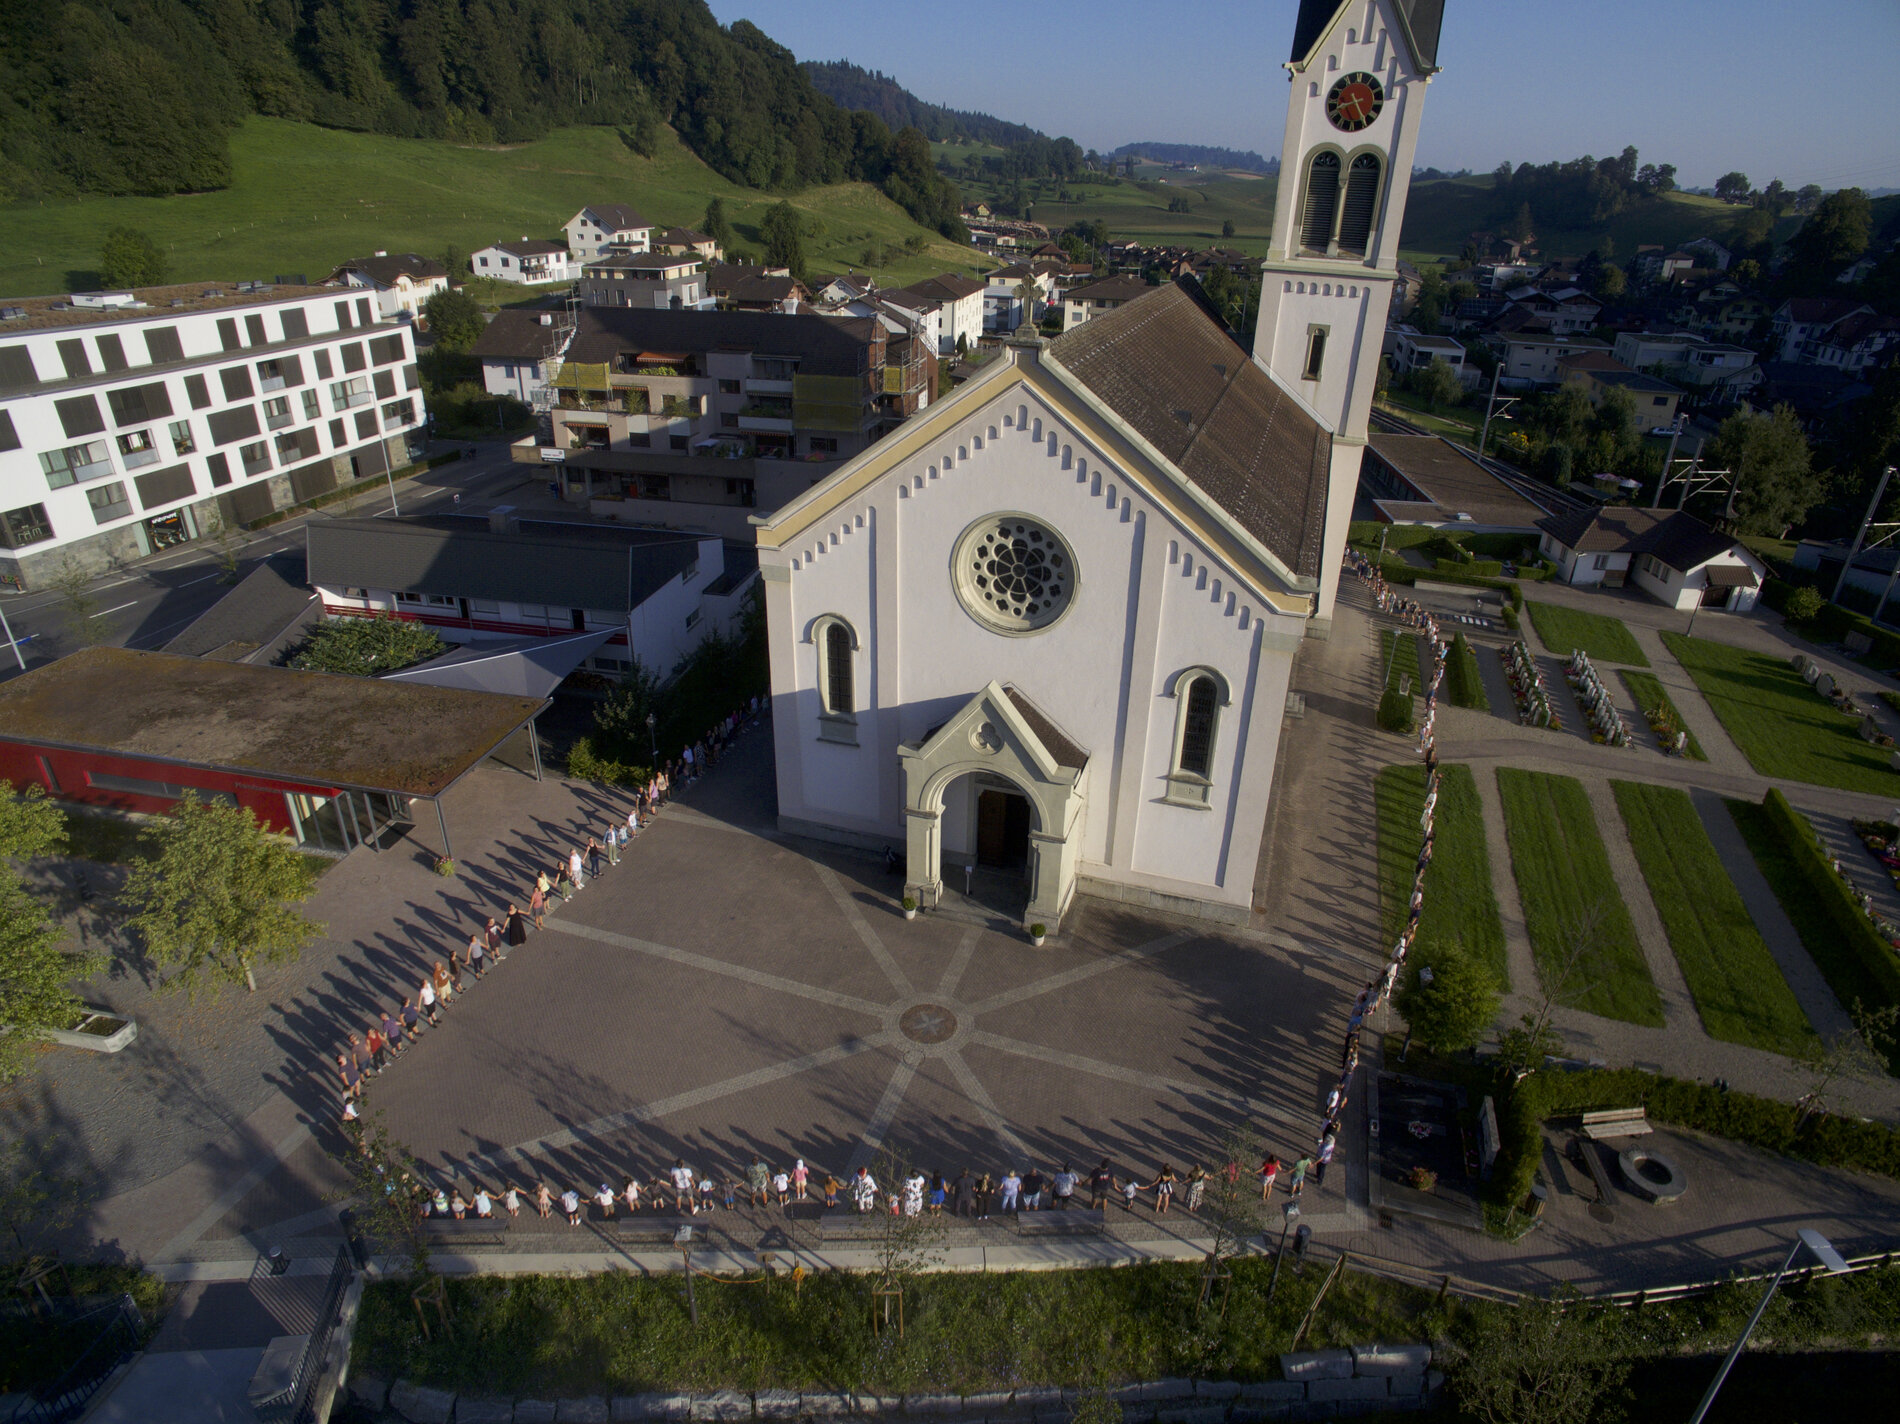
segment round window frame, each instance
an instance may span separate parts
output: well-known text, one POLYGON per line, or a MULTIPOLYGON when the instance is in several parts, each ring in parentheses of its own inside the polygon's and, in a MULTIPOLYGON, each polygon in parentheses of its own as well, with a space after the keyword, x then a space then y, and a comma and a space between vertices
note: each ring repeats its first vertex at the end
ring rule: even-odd
POLYGON ((952 591, 962 610, 986 631, 1005 637, 1033 637, 1050 631, 1066 618, 1076 602, 1081 582, 1079 564, 1071 543, 1045 519, 1018 509, 991 512, 967 525, 952 544, 950 570, 952 591), (984 532, 995 525, 1020 520, 1040 531, 1063 554, 1068 571, 1066 591, 1060 605, 1045 620, 1028 625, 1002 619, 996 615, 973 585, 974 576, 969 570, 969 552, 984 532))

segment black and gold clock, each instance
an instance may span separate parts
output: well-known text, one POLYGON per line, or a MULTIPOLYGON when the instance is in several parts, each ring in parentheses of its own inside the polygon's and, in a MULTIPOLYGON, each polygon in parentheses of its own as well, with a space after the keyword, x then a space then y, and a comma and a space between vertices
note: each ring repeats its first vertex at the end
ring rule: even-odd
POLYGON ((1384 102, 1383 89, 1377 76, 1367 72, 1352 72, 1342 77, 1331 87, 1326 100, 1326 113, 1329 120, 1336 128, 1346 132, 1357 132, 1366 128, 1377 119, 1384 102))

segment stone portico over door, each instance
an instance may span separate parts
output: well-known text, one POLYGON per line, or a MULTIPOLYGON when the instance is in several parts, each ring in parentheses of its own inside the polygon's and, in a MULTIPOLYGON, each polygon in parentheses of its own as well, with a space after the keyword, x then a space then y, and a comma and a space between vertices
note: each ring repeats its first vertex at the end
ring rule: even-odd
POLYGON ((905 893, 925 908, 936 906, 942 898, 942 837, 945 793, 960 777, 975 774, 1002 779, 1021 791, 1032 809, 1028 864, 1029 898, 1024 926, 1041 923, 1054 933, 1074 894, 1085 793, 1083 780, 1088 754, 1073 744, 1020 691, 991 682, 921 743, 903 744, 897 751, 905 776, 907 875, 905 893))

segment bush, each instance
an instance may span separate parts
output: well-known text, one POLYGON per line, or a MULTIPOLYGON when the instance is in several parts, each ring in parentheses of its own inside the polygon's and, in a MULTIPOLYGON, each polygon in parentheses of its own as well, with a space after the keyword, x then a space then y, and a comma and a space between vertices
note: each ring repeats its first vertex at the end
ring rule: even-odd
POLYGON ((568 753, 567 773, 570 778, 620 786, 632 787, 644 784, 651 775, 649 768, 621 762, 597 754, 590 739, 584 736, 574 742, 568 753))
POLYGON ((1389 688, 1381 697, 1377 712, 1377 724, 1384 730, 1400 734, 1409 734, 1413 728, 1413 697, 1409 694, 1401 693, 1394 688, 1389 688))
POLYGON ((387 612, 368 617, 329 618, 318 624, 288 662, 290 668, 362 676, 374 676, 404 668, 436 656, 446 650, 443 641, 428 625, 401 619, 387 612))
POLYGON ((1820 613, 1825 601, 1818 590, 1812 587, 1800 587, 1790 590, 1783 601, 1783 612, 1788 621, 1796 623, 1806 623, 1812 620, 1820 613))
POLYGON ((1395 1003, 1419 1038, 1441 1054, 1467 1049, 1480 1039, 1497 1015, 1500 1000, 1499 985, 1486 967, 1456 944, 1444 943, 1422 947, 1409 964, 1395 1003), (1424 971, 1431 970, 1431 982, 1424 982, 1424 971))
POLYGON ((1840 944, 1859 965, 1866 979, 1878 988, 1882 1001, 1866 1007, 1877 1008, 1900 1002, 1900 964, 1858 904, 1846 882, 1832 869, 1830 858, 1805 819, 1796 812, 1779 789, 1771 788, 1762 801, 1764 818, 1800 872, 1818 908, 1830 924, 1840 944))
POLYGON ((1524 601, 1523 591, 1519 584, 1513 583, 1509 589, 1509 597, 1511 608, 1516 612, 1521 613, 1524 601))
POLYGON ((1492 560, 1475 560, 1468 557, 1461 561, 1454 561, 1441 558, 1435 561, 1435 570, 1440 573, 1457 573, 1486 578, 1500 578, 1503 571, 1502 561, 1492 560))
POLYGON ((1514 632, 1519 631, 1520 621, 1518 607, 1515 603, 1506 605, 1502 610, 1502 620, 1509 629, 1514 632))

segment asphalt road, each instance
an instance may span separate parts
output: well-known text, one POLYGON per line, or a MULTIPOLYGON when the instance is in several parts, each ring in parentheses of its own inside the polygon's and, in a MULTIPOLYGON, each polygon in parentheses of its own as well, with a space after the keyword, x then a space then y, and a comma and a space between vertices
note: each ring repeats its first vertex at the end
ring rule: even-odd
MULTIPOLYGON (((162 647, 227 593, 217 545, 201 540, 102 574, 87 590, 92 605, 82 634, 74 610, 62 593, 49 589, 0 594, 0 607, 27 671, 93 642, 152 651, 162 647)), ((543 476, 538 468, 510 463, 507 444, 491 440, 477 445, 478 455, 421 473, 396 485, 396 496, 403 514, 449 509, 457 493, 488 500, 543 476)), ((301 544, 309 515, 299 515, 238 541, 240 579, 268 555, 301 544)), ((376 515, 390 511, 387 482, 365 488, 353 502, 329 506, 322 514, 376 515)), ((0 637, 0 682, 21 673, 20 661, 0 637)))

